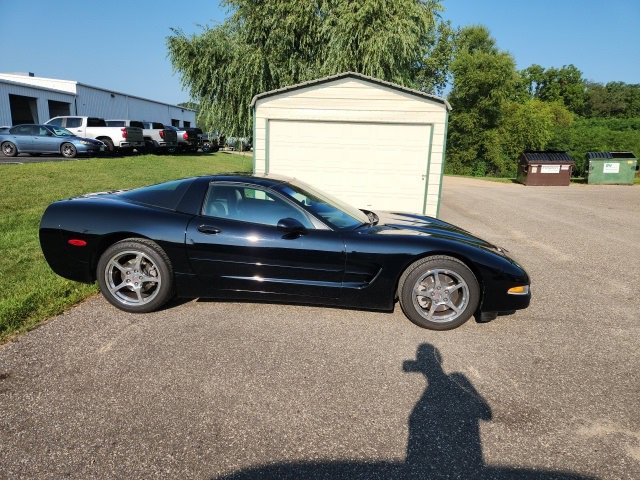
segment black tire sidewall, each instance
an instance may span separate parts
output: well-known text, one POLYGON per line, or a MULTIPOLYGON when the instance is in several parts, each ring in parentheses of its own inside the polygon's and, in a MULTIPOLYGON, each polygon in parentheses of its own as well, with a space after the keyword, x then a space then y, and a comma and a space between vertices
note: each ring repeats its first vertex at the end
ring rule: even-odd
POLYGON ((98 139, 105 144, 107 153, 108 152, 113 153, 115 148, 113 143, 110 139, 106 138, 102 138, 104 139, 98 139))
POLYGON ((97 280, 102 294, 106 300, 119 309, 132 313, 146 313, 154 311, 160 308, 170 300, 173 296, 173 273, 170 261, 163 250, 154 242, 147 240, 142 240, 128 239, 116 243, 110 247, 106 249, 99 259, 96 272, 97 280), (127 305, 120 302, 110 293, 105 280, 105 267, 112 256, 120 252, 130 250, 139 251, 150 257, 160 271, 161 279, 160 290, 154 299, 149 302, 142 305, 127 305))
POLYGON ((480 299, 480 289, 478 281, 472 271, 462 262, 451 257, 437 256, 435 257, 428 257, 411 265, 407 270, 401 281, 399 296, 402 309, 409 320, 420 327, 435 330, 448 330, 456 328, 465 323, 475 312, 478 307, 480 299), (469 301, 464 311, 453 321, 442 323, 429 321, 419 313, 413 303, 413 288, 418 279, 427 271, 435 268, 444 268, 453 271, 462 277, 467 284, 469 291, 469 301))

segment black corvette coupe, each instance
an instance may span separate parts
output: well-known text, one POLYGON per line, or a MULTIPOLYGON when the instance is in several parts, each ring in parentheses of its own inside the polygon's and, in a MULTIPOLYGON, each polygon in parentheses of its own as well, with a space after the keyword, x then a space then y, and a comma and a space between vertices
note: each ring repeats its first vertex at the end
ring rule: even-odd
POLYGON ((188 178, 127 191, 94 193, 52 203, 44 213, 40 227, 40 245, 51 268, 62 277, 83 282, 98 282, 105 299, 124 311, 141 313, 156 310, 174 296, 326 305, 392 311, 397 298, 408 319, 422 327, 439 330, 457 328, 474 314, 480 322, 527 307, 530 301, 529 278, 526 272, 501 249, 457 227, 434 218, 407 214, 358 210, 298 180, 275 176, 252 176, 231 174, 188 178))

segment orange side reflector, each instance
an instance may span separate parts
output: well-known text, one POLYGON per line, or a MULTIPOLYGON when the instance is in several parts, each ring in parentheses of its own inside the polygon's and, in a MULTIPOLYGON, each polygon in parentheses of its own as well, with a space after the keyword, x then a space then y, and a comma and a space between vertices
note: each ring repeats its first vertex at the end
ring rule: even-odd
POLYGON ((68 244, 73 245, 71 246, 83 247, 87 245, 87 243, 85 240, 77 239, 70 239, 69 241, 68 239, 68 244))
POLYGON ((525 286, 518 286, 510 288, 507 293, 509 294, 520 295, 524 295, 529 293, 529 286, 527 285, 525 286))

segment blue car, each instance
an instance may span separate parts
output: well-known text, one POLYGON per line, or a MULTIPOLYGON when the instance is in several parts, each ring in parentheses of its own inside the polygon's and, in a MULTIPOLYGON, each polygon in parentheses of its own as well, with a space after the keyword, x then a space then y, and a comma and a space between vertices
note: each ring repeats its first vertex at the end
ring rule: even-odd
POLYGON ((105 145, 99 140, 78 137, 65 128, 49 125, 22 124, 8 128, 0 128, 0 150, 5 157, 13 157, 21 153, 36 155, 48 153, 61 155, 66 158, 73 158, 80 154, 93 154, 105 151, 105 145))

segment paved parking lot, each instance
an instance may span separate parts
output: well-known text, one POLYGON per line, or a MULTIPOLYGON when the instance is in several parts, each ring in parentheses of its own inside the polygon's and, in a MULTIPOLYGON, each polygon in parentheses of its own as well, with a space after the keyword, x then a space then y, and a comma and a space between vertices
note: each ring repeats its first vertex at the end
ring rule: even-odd
POLYGON ((531 273, 534 298, 530 309, 483 325, 471 321, 453 332, 432 332, 419 329, 405 319, 399 308, 392 314, 305 307, 190 301, 144 317, 124 314, 97 296, 0 349, 0 477, 13 478, 584 478, 640 479, 640 276, 638 244, 640 237, 640 188, 617 186, 526 187, 459 178, 445 178, 441 216, 508 249, 531 273))

